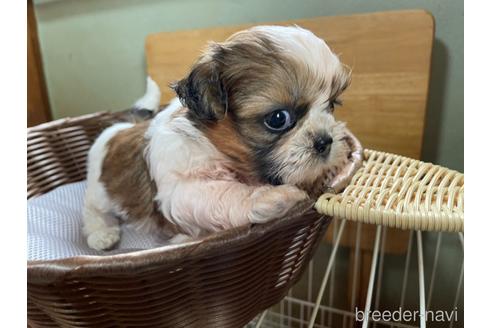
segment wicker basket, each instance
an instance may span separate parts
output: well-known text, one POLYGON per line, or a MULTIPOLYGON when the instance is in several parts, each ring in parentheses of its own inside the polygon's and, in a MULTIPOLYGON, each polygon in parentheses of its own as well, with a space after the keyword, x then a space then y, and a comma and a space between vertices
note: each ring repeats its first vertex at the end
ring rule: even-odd
MULTIPOLYGON (((204 240, 165 251, 159 248, 131 253, 99 257, 84 256, 57 260, 28 262, 28 324, 32 327, 179 327, 241 327, 248 323, 261 311, 280 301, 292 285, 296 283, 325 232, 330 220, 311 210, 302 214, 298 213, 287 218, 262 225, 226 231, 204 240)), ((119 118, 109 113, 98 113, 80 117, 55 121, 32 128, 28 132, 28 198, 45 193, 61 185, 85 179, 87 151, 100 131, 119 118)))

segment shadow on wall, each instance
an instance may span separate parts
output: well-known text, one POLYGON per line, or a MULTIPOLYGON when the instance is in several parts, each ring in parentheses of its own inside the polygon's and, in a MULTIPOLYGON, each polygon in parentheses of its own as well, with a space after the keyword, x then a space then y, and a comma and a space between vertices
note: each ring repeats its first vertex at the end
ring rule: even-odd
POLYGON ((433 47, 432 56, 430 80, 428 100, 424 132, 424 140, 422 152, 422 160, 436 163, 439 155, 438 153, 441 142, 441 132, 443 126, 442 121, 444 109, 445 93, 447 82, 449 59, 448 51, 444 43, 440 39, 435 39, 433 47))

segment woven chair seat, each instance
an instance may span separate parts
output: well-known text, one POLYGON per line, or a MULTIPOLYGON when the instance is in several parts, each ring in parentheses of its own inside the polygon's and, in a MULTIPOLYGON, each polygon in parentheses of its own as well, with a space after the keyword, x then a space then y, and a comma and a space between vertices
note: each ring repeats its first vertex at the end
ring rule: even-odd
POLYGON ((347 188, 341 194, 326 193, 319 198, 315 206, 319 213, 330 216, 353 221, 375 224, 404 229, 456 232, 464 232, 464 174, 436 165, 392 154, 370 150, 364 150, 365 159, 362 166, 353 177, 347 188))

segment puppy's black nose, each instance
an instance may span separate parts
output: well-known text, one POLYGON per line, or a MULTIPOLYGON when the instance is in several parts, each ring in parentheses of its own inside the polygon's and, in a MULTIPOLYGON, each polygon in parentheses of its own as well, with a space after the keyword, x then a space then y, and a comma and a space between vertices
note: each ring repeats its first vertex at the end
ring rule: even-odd
POLYGON ((330 147, 333 141, 332 137, 328 135, 324 135, 322 136, 317 136, 314 142, 314 149, 320 154, 322 154, 326 152, 330 147))

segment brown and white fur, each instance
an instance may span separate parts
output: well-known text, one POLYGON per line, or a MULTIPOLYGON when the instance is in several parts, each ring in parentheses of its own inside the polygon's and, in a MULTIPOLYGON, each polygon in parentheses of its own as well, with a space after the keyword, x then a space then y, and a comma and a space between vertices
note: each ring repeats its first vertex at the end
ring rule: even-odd
MULTIPOLYGON (((332 110, 339 96, 349 84, 350 72, 331 51, 324 41, 301 27, 258 26, 235 34, 223 43, 211 43, 193 66, 188 76, 173 85, 178 97, 165 109, 157 113, 152 120, 135 124, 121 123, 106 129, 91 148, 88 161, 88 182, 84 213, 84 231, 90 247, 99 250, 111 248, 120 238, 119 218, 152 232, 158 232, 175 242, 234 227, 264 222, 285 216, 288 212, 313 199, 323 190, 324 182, 333 177, 347 158, 350 148, 346 142, 347 132, 344 124, 335 120, 332 110), (280 122, 287 122, 282 130, 271 130, 280 122), (280 119, 272 120, 272 115, 281 115, 280 119)), ((160 95, 158 86, 149 79, 147 95, 136 105, 157 110, 160 95)))

